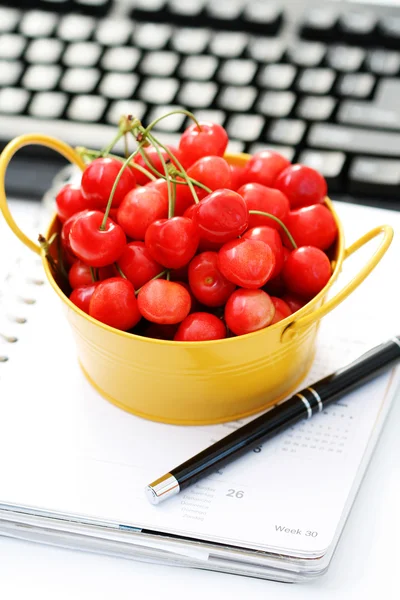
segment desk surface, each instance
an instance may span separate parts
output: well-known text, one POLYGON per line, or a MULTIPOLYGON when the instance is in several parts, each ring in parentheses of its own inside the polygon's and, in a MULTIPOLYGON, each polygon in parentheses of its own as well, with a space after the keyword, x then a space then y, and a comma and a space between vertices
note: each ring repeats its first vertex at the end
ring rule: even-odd
POLYGON ((400 585, 398 576, 400 546, 400 392, 391 411, 339 544, 328 573, 320 578, 303 584, 284 584, 204 571, 161 566, 54 548, 0 537, 0 597, 9 600, 24 599, 36 591, 42 600, 71 600, 110 599, 155 597, 155 587, 162 595, 176 600, 214 598, 224 590, 223 597, 236 600, 250 597, 254 600, 269 598, 276 600, 374 600, 382 597, 386 600, 400 599, 400 585))

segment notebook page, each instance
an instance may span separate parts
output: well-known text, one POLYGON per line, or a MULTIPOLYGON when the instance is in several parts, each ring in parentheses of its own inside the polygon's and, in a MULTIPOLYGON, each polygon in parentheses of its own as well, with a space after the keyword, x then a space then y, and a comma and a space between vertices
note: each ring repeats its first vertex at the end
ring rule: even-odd
MULTIPOLYGON (((83 378, 75 358, 73 341, 58 300, 48 286, 38 286, 37 305, 25 307, 30 313, 23 338, 14 359, 0 366, 0 502, 36 507, 149 529, 303 556, 322 554, 331 543, 375 422, 384 408, 385 393, 392 393, 395 383, 393 375, 385 375, 308 421, 303 422, 162 505, 155 507, 148 504, 143 492, 145 485, 244 422, 204 427, 180 427, 151 423, 123 412, 101 398, 83 378)), ((378 268, 356 293, 324 320, 319 332, 317 359, 309 378, 311 382, 354 359, 366 350, 400 331, 400 324, 394 294, 394 284, 387 279, 399 253, 398 238, 378 268)), ((338 204, 349 242, 379 222, 390 222, 400 231, 400 214, 338 204)), ((355 256, 344 270, 342 281, 360 266, 371 251, 355 256)), ((8 284, 12 295, 19 286, 12 277, 8 284)), ((27 266, 32 274, 38 266, 27 266)))

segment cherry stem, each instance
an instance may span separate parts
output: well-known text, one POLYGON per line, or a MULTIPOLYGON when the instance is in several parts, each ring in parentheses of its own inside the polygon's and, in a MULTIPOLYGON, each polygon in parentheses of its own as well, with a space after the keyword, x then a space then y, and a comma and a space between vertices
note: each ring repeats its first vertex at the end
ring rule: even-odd
POLYGON ((114 265, 116 269, 122 278, 127 279, 126 275, 124 273, 116 261, 114 264, 114 265))
POLYGON ((171 111, 159 117, 154 120, 146 127, 142 133, 145 136, 153 129, 155 125, 159 123, 162 120, 170 116, 177 114, 183 114, 190 118, 195 122, 196 126, 200 129, 200 125, 196 118, 195 117, 190 111, 183 109, 176 109, 178 110, 171 111))
POLYGON ((128 134, 126 131, 124 134, 124 154, 126 159, 129 155, 129 149, 128 138, 128 134))
POLYGON ((92 282, 95 283, 97 281, 95 269, 91 266, 90 267, 90 271, 92 282))
MULTIPOLYGON (((96 158, 101 156, 101 152, 94 150, 81 147, 77 147, 76 150, 80 156, 84 157, 86 156, 96 158)), ((129 166, 139 171, 148 177, 151 181, 155 181, 157 178, 153 175, 146 169, 133 161, 132 161, 129 166)), ((122 163, 126 160, 120 156, 113 154, 109 153, 108 156, 117 160, 122 163)))
POLYGON ((282 228, 286 234, 294 249, 297 249, 297 245, 285 224, 278 218, 275 216, 269 213, 261 211, 255 210, 249 210, 249 214, 255 214, 263 216, 270 218, 279 224, 282 228))
POLYGON ((101 149, 100 156, 103 156, 101 157, 107 156, 112 149, 115 145, 121 138, 124 134, 124 132, 120 130, 119 130, 115 137, 114 138, 111 143, 102 150, 101 149))
POLYGON ((170 218, 174 217, 176 198, 176 183, 172 181, 172 187, 171 202, 169 202, 168 213, 168 218, 170 218))
MULTIPOLYGON (((151 279, 149 281, 155 280, 161 278, 165 275, 167 275, 168 280, 169 278, 169 270, 164 270, 155 276, 151 279)), ((135 291, 135 295, 138 295, 143 286, 142 286, 135 291)), ((146 283, 148 283, 147 281, 146 283)), ((146 285, 145 283, 144 285, 146 285)))
MULTIPOLYGON (((167 179, 167 177, 155 168, 153 164, 149 160, 144 150, 140 153, 147 167, 155 174, 160 178, 167 179)), ((188 185, 188 181, 181 181, 174 178, 174 175, 185 177, 181 171, 174 169, 170 175, 173 175, 170 179, 171 183, 179 185, 188 185)), ((186 178, 191 181, 193 185, 205 190, 207 193, 211 193, 213 191, 202 183, 190 177, 186 178)), ((172 160, 176 161, 175 155, 171 154, 174 158, 172 160)))
POLYGON ((137 149, 125 160, 118 174, 115 179, 109 198, 102 222, 100 228, 101 232, 105 230, 106 224, 112 204, 116 189, 124 171, 127 167, 131 161, 140 151, 146 140, 143 140, 139 145, 137 149))
MULTIPOLYGON (((174 215, 175 199, 174 186, 171 181, 171 177, 169 175, 167 164, 162 153, 159 148, 158 145, 153 142, 150 135, 147 139, 151 142, 155 149, 162 165, 164 170, 167 183, 168 197, 168 218, 172 218, 174 215)), ((145 154, 145 151, 142 152, 142 158, 145 154)), ((143 136, 144 140, 146 140, 146 136, 143 136)))
POLYGON ((181 164, 178 160, 169 149, 168 147, 161 143, 152 135, 148 134, 148 138, 151 143, 158 146, 162 148, 175 163, 180 170, 181 171, 180 175, 184 178, 188 185, 192 194, 194 200, 196 204, 200 203, 196 191, 190 179, 187 175, 186 172, 181 164))

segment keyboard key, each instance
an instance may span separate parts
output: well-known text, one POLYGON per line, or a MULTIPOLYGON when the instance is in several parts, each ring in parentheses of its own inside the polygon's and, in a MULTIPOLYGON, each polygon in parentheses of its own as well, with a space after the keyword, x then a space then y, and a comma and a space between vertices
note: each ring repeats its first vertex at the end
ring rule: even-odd
POLYGON ((220 108, 230 111, 246 112, 251 109, 257 96, 257 90, 253 87, 244 87, 228 86, 222 89, 218 97, 217 103, 220 108))
POLYGON ((181 88, 178 97, 178 101, 184 106, 200 108, 206 108, 212 104, 217 92, 217 86, 213 81, 203 82, 193 82, 185 82, 181 88))
POLYGON ((302 26, 302 36, 312 39, 319 39, 324 40, 332 38, 335 32, 338 18, 336 11, 334 9, 321 6, 307 11, 302 26))
POLYGON ((96 122, 100 121, 106 107, 106 101, 102 96, 88 95, 81 95, 73 98, 68 108, 67 113, 68 117, 74 121, 92 122, 96 122))
POLYGON ((290 62, 303 67, 318 67, 323 60, 326 53, 326 47, 324 44, 316 42, 300 42, 293 44, 288 48, 288 55, 290 62))
POLYGON ((205 4, 205 0, 169 0, 168 5, 168 9, 170 13, 174 16, 173 21, 182 22, 186 23, 189 18, 195 18, 200 16, 205 4))
POLYGON ((142 73, 147 75, 164 76, 169 76, 173 74, 179 61, 179 57, 175 52, 159 51, 157 52, 150 52, 145 55, 140 66, 142 73))
POLYGON ((337 45, 329 48, 327 55, 327 63, 335 70, 346 72, 353 72, 359 70, 365 58, 366 54, 362 48, 341 45, 337 45))
POLYGON ((258 79, 259 84, 264 87, 283 90, 290 88, 293 82, 297 72, 296 68, 292 65, 286 64, 271 64, 264 67, 260 73, 258 79))
POLYGON ((0 113, 5 114, 9 113, 16 114, 23 113, 28 102, 30 95, 28 91, 24 89, 18 88, 13 88, 5 87, 0 90, 0 113))
POLYGON ((353 74, 345 74, 339 81, 337 88, 340 95, 358 98, 365 98, 369 97, 375 84, 375 78, 371 74, 365 73, 357 73, 353 74))
POLYGON ((371 157, 356 157, 353 161, 349 170, 349 187, 352 192, 361 193, 369 195, 388 196, 394 196, 398 197, 398 192, 400 184, 400 160, 369 158, 371 157))
MULTIPOLYGON (((206 121, 219 124, 223 126, 225 122, 226 118, 226 113, 222 111, 218 110, 193 110, 194 115, 198 121, 206 121)), ((186 124, 187 127, 193 123, 193 120, 188 120, 186 124)))
POLYGON ((397 49, 399 48, 400 38, 400 16, 390 15, 390 16, 381 18, 379 25, 380 32, 384 38, 385 44, 392 46, 397 49))
POLYGON ((367 68, 373 73, 377 75, 397 75, 400 70, 400 52, 378 49, 370 51, 367 56, 366 63, 367 68))
POLYGON ((353 41, 362 43, 371 39, 377 26, 377 19, 375 15, 372 11, 362 10, 345 10, 339 19, 339 29, 341 36, 344 36, 346 40, 353 41))
POLYGON ((296 100, 295 95, 291 92, 278 92, 268 91, 263 94, 258 104, 258 108, 261 113, 267 116, 274 117, 287 117, 292 110, 296 100))
POLYGON ((253 114, 238 114, 232 116, 229 120, 226 129, 230 138, 236 138, 248 142, 252 142, 259 139, 265 123, 265 120, 262 116, 253 114))
POLYGON ((263 63, 272 63, 277 62, 282 59, 285 49, 285 45, 281 39, 258 38, 254 37, 249 41, 248 51, 249 55, 256 60, 263 63))
POLYGON ((235 85, 247 85, 252 81, 257 69, 257 66, 255 62, 251 60, 239 59, 231 59, 224 62, 219 72, 219 80, 224 83, 235 85))
POLYGON ((238 20, 242 11, 242 7, 241 3, 230 0, 218 0, 218 3, 213 0, 208 0, 205 9, 207 16, 206 18, 218 26, 224 26, 231 29, 238 20))
POLYGON ((22 82, 23 86, 31 90, 40 91, 53 90, 57 84, 61 74, 61 68, 55 65, 31 65, 25 72, 22 82))
POLYGON ((0 59, 16 59, 20 57, 26 45, 26 39, 22 36, 15 34, 4 34, 0 36, 0 59))
POLYGON ((137 26, 133 35, 134 44, 144 49, 153 50, 160 50, 164 48, 170 39, 172 34, 172 28, 168 25, 152 23, 146 23, 137 26))
POLYGON ((121 116, 128 115, 130 114, 142 121, 146 111, 146 105, 142 102, 135 100, 130 101, 121 101, 113 102, 107 113, 106 118, 107 122, 114 125, 117 125, 121 116))
POLYGON ((132 23, 126 19, 102 19, 96 27, 95 38, 98 43, 105 46, 120 46, 128 43, 131 37, 133 30, 132 23))
POLYGON ((271 150, 280 154, 285 157, 291 162, 293 162, 295 154, 295 150, 293 148, 286 146, 282 146, 273 144, 265 143, 263 144, 257 143, 250 146, 248 151, 250 154, 254 154, 258 152, 267 150, 271 150))
POLYGON ((319 97, 321 96, 305 96, 300 101, 297 107, 297 115, 308 121, 324 121, 329 119, 337 102, 333 97, 327 96, 319 97))
POLYGON ((208 80, 212 79, 216 71, 218 64, 217 58, 207 55, 198 55, 196 56, 188 56, 183 61, 180 68, 180 74, 183 78, 208 81, 208 80))
POLYGON ((231 138, 228 143, 227 149, 226 150, 227 154, 238 154, 243 153, 245 148, 245 144, 241 141, 239 140, 235 140, 231 138))
POLYGON ((254 0, 246 5, 242 17, 246 30, 257 31, 265 35, 269 35, 277 33, 282 21, 282 8, 276 2, 265 2, 265 0, 254 0))
POLYGON ((39 63, 48 64, 57 63, 65 46, 60 40, 54 39, 44 39, 33 40, 29 45, 27 50, 25 53, 25 59, 31 63, 39 63))
POLYGON ((320 172, 326 179, 330 190, 337 188, 341 178, 346 160, 346 156, 343 152, 327 151, 321 151, 305 150, 300 155, 298 159, 298 163, 306 165, 320 172))
POLYGON ((101 95, 114 99, 121 99, 132 98, 138 83, 138 75, 131 73, 107 73, 103 78, 100 84, 99 89, 101 95))
POLYGON ((79 94, 86 94, 91 93, 97 84, 100 77, 100 71, 96 69, 70 68, 72 69, 67 69, 61 81, 60 86, 63 91, 79 94))
POLYGON ((68 46, 64 54, 63 59, 64 64, 71 67, 90 67, 96 64, 102 52, 102 48, 97 44, 93 42, 76 42, 78 43, 73 43, 68 46))
POLYGON ((305 69, 301 75, 298 82, 298 88, 302 93, 315 94, 325 94, 329 93, 335 80, 335 73, 332 69, 322 68, 317 69, 305 69))
POLYGON ((57 31, 57 35, 62 39, 66 41, 83 41, 89 39, 95 27, 95 21, 90 17, 83 15, 78 15, 70 14, 62 17, 60 24, 57 31))
POLYGON ((303 121, 294 119, 280 119, 272 122, 267 135, 267 139, 275 143, 283 145, 296 145, 300 143, 304 135, 306 125, 303 121))
POLYGON ((110 71, 133 71, 136 67, 141 57, 141 52, 137 48, 125 46, 115 46, 108 49, 103 56, 101 63, 103 68, 110 71))
POLYGON ((176 79, 168 78, 161 79, 157 78, 148 78, 143 80, 139 89, 139 94, 141 99, 152 104, 170 104, 173 100, 179 88, 179 84, 176 79))
POLYGON ((19 28, 20 32, 27 37, 38 38, 51 36, 58 22, 58 14, 42 11, 33 10, 25 13, 21 21, 19 28))
POLYGON ((1 6, 0 9, 0 32, 10 32, 14 30, 21 18, 21 12, 12 8, 8 8, 1 6))
POLYGON ((248 42, 248 37, 244 34, 233 32, 217 32, 212 38, 210 45, 210 54, 218 56, 228 58, 240 57, 245 49, 248 42))
POLYGON ((368 154, 384 156, 392 156, 396 157, 400 155, 400 133, 350 127, 333 124, 325 124, 319 123, 311 126, 308 136, 308 145, 315 148, 333 149, 358 154, 368 154))
POLYGON ((379 107, 384 108, 388 110, 400 111, 399 99, 400 89, 400 78, 382 78, 379 82, 376 90, 375 97, 375 102, 379 107))
POLYGON ((184 29, 177 29, 171 39, 171 46, 177 51, 183 54, 200 54, 204 52, 208 44, 211 37, 211 31, 204 29, 192 29, 186 28, 184 29))
POLYGON ((66 94, 59 92, 43 92, 35 94, 29 108, 29 113, 37 117, 50 118, 59 118, 63 112, 67 102, 67 98, 66 94))
POLYGON ((343 123, 361 126, 383 128, 396 130, 400 130, 400 110, 391 110, 366 102, 349 100, 342 103, 339 110, 337 118, 338 122, 343 123))
MULTIPOLYGON (((176 132, 180 131, 186 119, 185 115, 181 113, 176 113, 178 114, 171 115, 160 121, 159 121, 155 127, 155 131, 170 132, 176 132)), ((175 106, 171 105, 167 106, 163 105, 154 108, 149 115, 148 120, 150 122, 168 113, 178 109, 182 109, 182 106, 175 106)))

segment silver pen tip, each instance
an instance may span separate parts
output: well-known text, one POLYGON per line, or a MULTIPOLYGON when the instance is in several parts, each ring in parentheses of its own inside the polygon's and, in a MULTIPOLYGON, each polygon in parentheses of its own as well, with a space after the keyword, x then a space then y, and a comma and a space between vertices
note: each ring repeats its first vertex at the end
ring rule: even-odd
POLYGON ((151 504, 156 505, 173 496, 180 492, 180 487, 178 482, 172 474, 168 473, 146 486, 145 491, 146 496, 148 500, 151 504))

